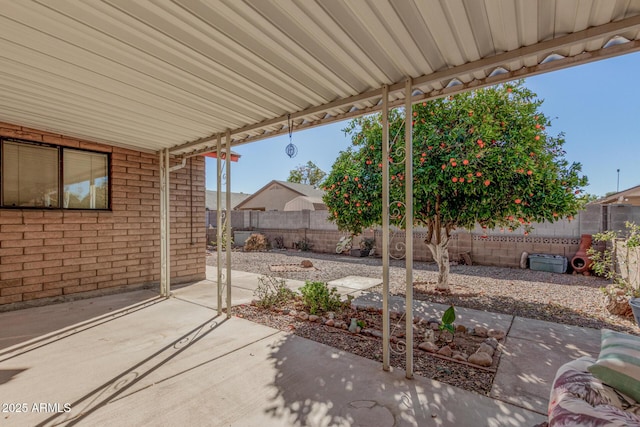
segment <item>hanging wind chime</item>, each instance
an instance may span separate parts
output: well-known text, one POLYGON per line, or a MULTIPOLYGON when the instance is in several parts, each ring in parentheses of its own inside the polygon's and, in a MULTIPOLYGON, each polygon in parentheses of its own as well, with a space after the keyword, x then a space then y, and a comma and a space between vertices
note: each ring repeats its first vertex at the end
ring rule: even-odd
POLYGON ((286 147, 285 149, 285 153, 291 158, 295 157, 297 154, 298 150, 297 148, 292 142, 293 124, 291 120, 291 116, 292 115, 288 114, 287 118, 289 137, 289 143, 286 147))

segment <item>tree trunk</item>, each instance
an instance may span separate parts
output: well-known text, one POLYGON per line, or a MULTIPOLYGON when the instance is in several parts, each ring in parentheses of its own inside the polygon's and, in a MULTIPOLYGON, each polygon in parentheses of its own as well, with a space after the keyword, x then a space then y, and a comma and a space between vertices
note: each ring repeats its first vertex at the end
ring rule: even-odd
POLYGON ((444 228, 440 234, 441 238, 440 242, 426 242, 427 246, 432 254, 434 260, 438 266, 438 279, 436 287, 436 290, 445 291, 449 291, 449 274, 450 266, 449 262, 448 243, 449 239, 444 228))

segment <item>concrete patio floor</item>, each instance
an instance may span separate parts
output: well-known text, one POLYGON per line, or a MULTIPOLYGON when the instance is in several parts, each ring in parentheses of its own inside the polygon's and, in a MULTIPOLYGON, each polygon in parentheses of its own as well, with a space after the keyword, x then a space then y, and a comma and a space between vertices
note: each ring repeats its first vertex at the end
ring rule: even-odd
MULTIPOLYGON (((24 341, 0 351, 0 393, 2 403, 27 403, 27 413, 0 413, 0 425, 183 425, 282 426, 299 425, 322 426, 478 426, 530 426, 544 421, 549 387, 558 364, 585 352, 592 355, 599 331, 576 328, 513 318, 491 399, 419 376, 407 381, 402 371, 383 372, 379 363, 286 333, 237 318, 215 317, 215 284, 208 280, 175 289, 173 298, 163 299, 151 291, 139 291, 0 314, 0 344, 24 341), (68 327, 68 317, 80 310, 85 319, 68 327), (35 413, 40 403, 60 404, 35 413), (46 335, 26 341, 31 335, 44 333, 46 335), (129 296, 133 305, 122 309, 129 296), (64 404, 70 404, 70 412, 64 412, 64 404)), ((232 272, 234 304, 250 302, 258 275, 232 272)), ((347 283, 341 293, 360 293, 358 286, 347 283)), ((469 311, 469 319, 490 313, 469 311)), ((435 305, 420 310, 439 310, 435 305)))

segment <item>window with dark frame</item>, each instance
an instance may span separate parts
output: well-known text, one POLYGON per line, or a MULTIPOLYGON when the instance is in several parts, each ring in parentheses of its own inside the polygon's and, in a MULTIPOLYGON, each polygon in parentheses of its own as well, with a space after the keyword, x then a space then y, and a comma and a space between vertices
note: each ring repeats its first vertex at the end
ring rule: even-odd
POLYGON ((109 209, 109 158, 108 154, 34 142, 10 139, 0 139, 0 208, 50 208, 104 210, 109 209))

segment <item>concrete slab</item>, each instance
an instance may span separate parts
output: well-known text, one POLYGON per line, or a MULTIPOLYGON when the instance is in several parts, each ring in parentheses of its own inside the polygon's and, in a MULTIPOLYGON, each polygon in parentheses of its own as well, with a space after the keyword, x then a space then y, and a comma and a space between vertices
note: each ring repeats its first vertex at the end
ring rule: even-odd
POLYGON ((598 357, 600 349, 600 334, 599 330, 516 317, 506 340, 499 367, 490 396, 533 410, 546 415, 551 386, 557 370, 564 363, 582 356, 598 357))
POLYGON ((101 297, 91 298, 7 312, 0 313, 0 324, 5 332, 0 337, 0 350, 5 349, 19 343, 66 328, 72 325, 100 316, 117 311, 125 307, 158 296, 156 292, 149 290, 137 290, 139 291, 125 292, 101 297))
MULTIPOLYGON (((471 328, 477 325, 486 327, 508 331, 514 316, 488 312, 460 307, 456 307, 456 324, 461 324, 471 328)), ((414 301, 414 316, 418 316, 426 319, 433 318, 440 319, 445 311, 449 306, 444 304, 425 302, 427 301, 414 301)), ((383 303, 381 294, 369 292, 364 292, 353 300, 352 305, 359 307, 373 307, 381 309, 383 303)), ((401 313, 405 313, 405 298, 402 296, 389 296, 389 306, 391 311, 401 313)))
POLYGON ((382 280, 378 278, 373 278, 358 276, 348 276, 328 282, 329 288, 334 286, 339 287, 348 288, 356 290, 363 290, 382 284, 382 280))
POLYGON ((340 351, 333 348, 240 319, 219 319, 209 308, 172 298, 27 352, 17 353, 0 363, 0 372, 8 372, 1 386, 1 395, 27 404, 28 412, 2 414, 2 425, 176 425, 243 426, 354 426, 358 425, 395 426, 454 426, 477 425, 480 419, 485 426, 530 426, 545 420, 542 416, 511 405, 424 378, 405 380, 403 371, 383 372, 379 363, 340 351), (35 412, 33 403, 52 403, 46 412, 35 412), (63 412, 66 403, 70 411, 63 412))

